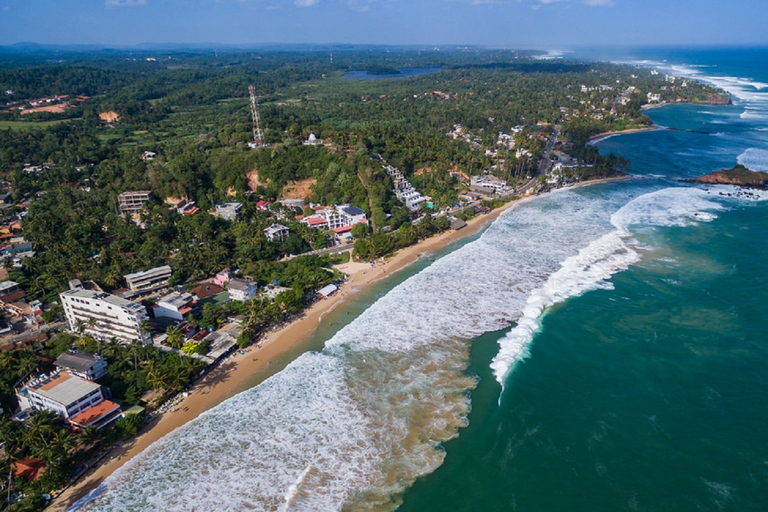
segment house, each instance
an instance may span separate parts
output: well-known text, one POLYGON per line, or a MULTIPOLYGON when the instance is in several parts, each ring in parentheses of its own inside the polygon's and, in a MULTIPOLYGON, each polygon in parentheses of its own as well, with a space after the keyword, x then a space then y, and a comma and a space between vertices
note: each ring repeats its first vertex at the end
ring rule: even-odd
POLYGON ((70 330, 75 331, 81 330, 92 335, 99 340, 107 340, 114 338, 126 343, 139 340, 146 345, 152 342, 148 333, 144 332, 142 325, 148 318, 147 312, 143 306, 120 297, 97 291, 76 288, 63 292, 59 295, 70 330))
POLYGON ((224 291, 222 287, 216 284, 212 283, 204 283, 192 289, 190 292, 196 299, 198 301, 211 296, 215 295, 224 291))
POLYGON ((180 321, 184 320, 184 317, 192 311, 196 305, 196 301, 191 293, 185 293, 173 292, 159 299, 153 308, 155 318, 162 317, 180 321))
POLYGON ((230 299, 238 301, 247 301, 255 297, 259 287, 253 282, 235 278, 229 280, 228 288, 230 299))
POLYGON ((313 146, 322 144, 322 141, 318 139, 317 138, 314 134, 314 133, 310 132, 308 139, 303 142, 303 145, 309 145, 313 146))
POLYGON ((236 219, 239 213, 242 208, 242 204, 237 202, 233 202, 229 203, 220 203, 215 205, 214 215, 218 217, 228 221, 232 221, 236 219))
POLYGON ((224 286, 225 283, 229 282, 232 277, 230 270, 226 268, 216 274, 214 278, 213 283, 218 286, 224 286))
POLYGON ((264 230, 265 235, 270 242, 278 242, 282 241, 286 239, 290 233, 289 228, 280 224, 273 223, 272 225, 264 230))
POLYGON ((94 354, 75 352, 69 352, 60 355, 53 364, 58 368, 78 377, 91 381, 95 381, 104 376, 108 373, 107 366, 107 360, 100 355, 94 354))
POLYGON ((150 161, 156 158, 157 157, 157 153, 150 151, 144 151, 141 158, 144 161, 150 161))
POLYGON ((134 292, 140 292, 145 293, 167 287, 169 278, 171 277, 172 271, 169 265, 163 266, 125 275, 124 277, 130 289, 134 292))
POLYGON ((111 423, 123 415, 119 405, 106 399, 102 387, 94 382, 78 377, 67 372, 56 371, 52 373, 32 378, 15 393, 22 411, 48 410, 62 417, 73 426, 81 429, 90 426, 101 428, 111 423))
POLYGON ((262 200, 260 200, 255 204, 255 209, 259 211, 269 211, 270 202, 262 200))

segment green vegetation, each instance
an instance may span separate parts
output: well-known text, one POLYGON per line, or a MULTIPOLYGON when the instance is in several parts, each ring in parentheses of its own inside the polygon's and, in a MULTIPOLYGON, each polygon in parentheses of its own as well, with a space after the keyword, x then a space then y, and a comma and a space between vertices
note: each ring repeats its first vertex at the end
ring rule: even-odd
MULTIPOLYGON (((650 92, 665 101, 716 101, 720 91, 697 83, 669 83, 645 69, 606 64, 538 61, 525 52, 473 50, 439 51, 335 51, 332 63, 325 53, 267 52, 171 53, 167 59, 147 60, 149 53, 112 51, 88 55, 59 53, 54 61, 42 54, 0 61, 0 91, 13 91, 0 99, 0 177, 12 195, 0 215, 5 224, 23 217, 23 235, 36 254, 9 268, 9 278, 21 284, 29 299, 53 303, 70 279, 92 280, 109 292, 124 285, 123 274, 167 264, 173 268, 171 284, 191 286, 228 266, 262 286, 275 283, 284 288, 275 298, 234 303, 208 298, 190 322, 201 329, 216 328, 235 314, 244 318, 238 345, 245 347, 266 330, 300 312, 312 300, 317 289, 342 277, 331 266, 351 256, 305 254, 328 247, 336 233, 311 228, 299 218, 313 213, 308 203, 327 205, 347 203, 365 210, 371 225, 353 227, 354 258, 372 260, 449 228, 449 219, 438 212, 459 202, 472 176, 488 171, 514 188, 545 180, 538 169, 549 139, 560 129, 556 151, 568 154, 575 163, 559 171, 566 182, 616 175, 628 162, 612 155, 604 156, 586 142, 597 133, 650 125, 640 108, 650 92), (384 163, 395 166, 432 205, 414 214, 398 201, 384 163), (118 193, 151 189, 153 196, 136 222, 118 214, 118 193), (375 74, 392 74, 410 66, 442 69, 419 77, 361 81, 341 78, 346 71, 364 69, 375 74), (255 84, 267 147, 248 148, 252 137, 248 85, 255 84), (71 107, 60 113, 20 114, 34 99, 65 95, 71 107), (241 202, 240 217, 230 222, 209 214, 217 202, 241 202), (186 217, 163 203, 167 197, 192 199, 202 211, 186 217), (278 222, 291 231, 284 240, 268 241, 265 229, 278 222), (304 199, 305 208, 280 205, 280 198, 304 199), (98 115, 111 110, 121 117, 107 124, 98 115), (26 167, 48 163, 39 172, 26 167), (305 144, 312 133, 318 143, 305 144)), ((31 350, 0 351, 0 402, 5 412, 0 427, 0 440, 7 442, 0 473, 8 475, 11 462, 25 456, 40 457, 49 468, 36 484, 17 480, 13 487, 29 494, 22 506, 31 511, 42 506, 40 495, 63 484, 74 468, 95 449, 134 435, 142 427, 141 417, 129 416, 98 433, 87 430, 72 439, 57 418, 40 412, 24 425, 7 419, 16 406, 13 385, 41 362, 31 350)), ((55 335, 42 353, 53 358, 74 345, 84 351, 98 351, 108 358, 111 373, 103 381, 124 404, 137 404, 147 392, 174 393, 184 388, 203 368, 194 355, 208 352, 207 343, 190 342, 172 325, 166 333, 171 352, 68 334, 55 335)), ((499 206, 515 196, 486 200, 478 210, 499 206)), ((57 308, 46 310, 46 321, 56 320, 57 308)), ((467 220, 477 212, 469 207, 459 216, 467 220)))

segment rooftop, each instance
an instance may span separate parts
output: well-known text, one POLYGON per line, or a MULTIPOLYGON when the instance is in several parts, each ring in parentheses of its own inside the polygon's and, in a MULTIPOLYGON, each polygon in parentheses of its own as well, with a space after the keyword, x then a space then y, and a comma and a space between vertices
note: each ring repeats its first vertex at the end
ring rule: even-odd
POLYGON ((95 299, 102 300, 131 312, 138 312, 145 309, 141 305, 123 298, 119 297, 103 292, 98 292, 90 290, 78 289, 68 290, 60 294, 63 296, 67 296, 86 299, 95 299))
POLYGON ((102 359, 100 356, 96 356, 92 354, 75 352, 77 353, 66 353, 62 354, 56 359, 54 363, 57 367, 70 368, 77 371, 84 372, 88 371, 93 365, 93 364, 102 359))
POLYGON ((64 405, 68 405, 87 395, 100 387, 100 385, 64 372, 58 372, 43 381, 27 385, 27 389, 31 389, 38 394, 64 405))
POLYGON ((69 418, 70 423, 83 427, 86 427, 95 423, 100 419, 112 413, 121 407, 116 403, 108 400, 104 400, 98 404, 83 411, 69 418))

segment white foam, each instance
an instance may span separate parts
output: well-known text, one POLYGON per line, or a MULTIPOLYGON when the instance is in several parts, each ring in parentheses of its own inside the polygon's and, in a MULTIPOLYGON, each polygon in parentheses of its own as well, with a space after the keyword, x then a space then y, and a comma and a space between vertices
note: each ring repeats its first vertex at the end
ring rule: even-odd
POLYGON ((619 231, 615 231, 600 238, 574 256, 568 258, 557 272, 550 276, 544 285, 531 293, 526 303, 522 317, 517 320, 517 325, 503 338, 499 341, 500 350, 491 363, 491 367, 498 382, 503 385, 505 377, 516 362, 527 356, 528 347, 540 325, 543 312, 546 308, 587 291, 602 288, 612 288, 607 281, 614 273, 627 268, 639 259, 638 254, 624 243, 619 231))
POLYGON ((717 218, 713 212, 725 209, 719 197, 701 189, 684 187, 664 189, 646 194, 630 201, 610 218, 616 230, 603 236, 563 262, 559 270, 550 276, 543 286, 535 289, 528 298, 522 316, 517 320, 517 324, 506 336, 499 340, 500 349, 491 366, 497 381, 503 385, 505 378, 516 363, 527 356, 528 348, 540 326, 542 316, 547 308, 567 299, 595 289, 609 289, 613 286, 607 281, 614 274, 627 268, 639 260, 639 244, 631 238, 636 230, 651 227, 688 226, 700 222, 708 222, 717 218))
MULTIPOLYGON (((162 439, 108 478, 84 510, 283 510, 395 509, 400 494, 417 478, 438 468, 445 455, 439 444, 452 437, 465 422, 470 406, 467 392, 476 382, 463 373, 468 359, 468 338, 518 322, 532 333, 546 305, 593 288, 609 286, 608 277, 637 259, 637 246, 631 247, 627 238, 644 224, 670 225, 669 216, 696 223, 695 212, 714 212, 720 197, 692 188, 661 191, 632 199, 639 193, 659 186, 650 180, 635 184, 610 185, 610 194, 600 193, 601 187, 565 190, 522 202, 504 215, 477 240, 449 254, 393 289, 327 342, 324 351, 302 355, 281 372, 257 386, 226 401, 162 439), (688 216, 673 209, 676 203, 685 203, 688 216)), ((509 366, 522 355, 511 337, 498 353, 509 366)))
POLYGON ((768 172, 768 150, 757 148, 749 148, 738 156, 737 159, 738 163, 753 171, 757 171, 768 172))

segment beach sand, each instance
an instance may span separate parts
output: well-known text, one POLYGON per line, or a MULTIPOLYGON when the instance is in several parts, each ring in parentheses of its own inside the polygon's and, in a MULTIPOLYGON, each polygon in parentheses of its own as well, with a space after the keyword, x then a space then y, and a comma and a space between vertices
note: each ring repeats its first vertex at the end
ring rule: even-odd
POLYGON ((460 231, 449 231, 422 241, 415 245, 401 250, 372 267, 369 263, 351 262, 335 267, 348 275, 347 281, 336 294, 326 299, 319 300, 304 312, 302 316, 278 330, 270 332, 259 348, 251 346, 245 354, 237 353, 211 370, 189 390, 189 395, 172 410, 160 416, 147 426, 139 436, 114 446, 110 452, 95 469, 89 471, 78 481, 55 498, 48 509, 55 511, 63 511, 89 492, 96 488, 113 472, 161 438, 226 399, 255 385, 258 381, 256 376, 262 374, 265 379, 278 369, 271 367, 272 362, 299 348, 303 342, 314 332, 324 315, 373 283, 387 277, 416 261, 423 255, 440 249, 455 241, 476 233, 496 219, 505 210, 512 206, 512 202, 487 214, 474 217, 460 231))

